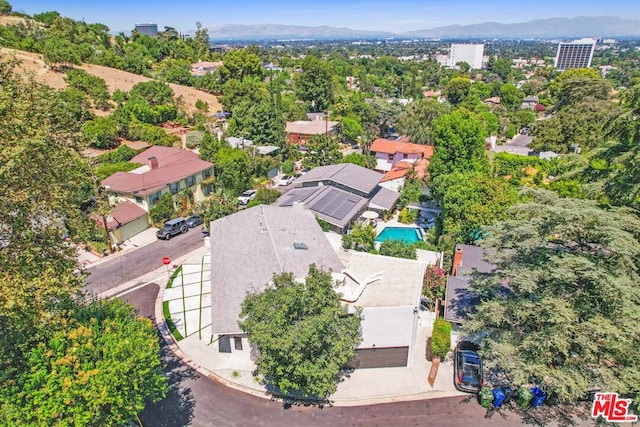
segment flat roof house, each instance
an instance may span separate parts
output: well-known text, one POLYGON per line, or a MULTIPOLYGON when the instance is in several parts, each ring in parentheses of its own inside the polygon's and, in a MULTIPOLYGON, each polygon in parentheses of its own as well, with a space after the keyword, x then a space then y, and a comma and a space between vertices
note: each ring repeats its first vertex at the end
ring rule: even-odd
POLYGON ((356 350, 356 359, 351 365, 356 368, 401 367, 411 366, 412 354, 416 351, 423 351, 422 347, 418 348, 414 345, 423 280, 426 264, 420 261, 356 252, 351 255, 349 263, 341 274, 334 274, 339 284, 336 290, 341 296, 342 301, 352 307, 362 309, 362 341, 356 350))

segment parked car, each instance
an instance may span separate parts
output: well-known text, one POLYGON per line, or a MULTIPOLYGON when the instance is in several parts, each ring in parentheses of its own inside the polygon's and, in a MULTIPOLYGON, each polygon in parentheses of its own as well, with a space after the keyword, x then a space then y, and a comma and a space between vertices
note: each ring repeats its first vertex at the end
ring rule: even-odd
POLYGON ((163 228, 159 229, 156 233, 157 239, 169 240, 176 235, 185 233, 189 230, 185 218, 180 217, 165 222, 163 228))
POLYGON ((257 191, 252 189, 253 190, 249 190, 245 191, 237 198, 238 204, 245 205, 246 205, 256 197, 257 191))
POLYGON ((477 345, 468 341, 460 341, 457 345, 454 351, 454 385, 456 389, 463 392, 476 393, 480 391, 483 381, 483 375, 482 362, 481 358, 477 352, 477 345))
POLYGON ((294 177, 289 175, 283 175, 285 176, 281 177, 278 183, 278 186, 286 186, 292 183, 294 179, 294 177))
POLYGON ((186 223, 189 228, 193 228, 199 225, 203 225, 203 220, 201 216, 199 215, 192 215, 186 219, 186 223))

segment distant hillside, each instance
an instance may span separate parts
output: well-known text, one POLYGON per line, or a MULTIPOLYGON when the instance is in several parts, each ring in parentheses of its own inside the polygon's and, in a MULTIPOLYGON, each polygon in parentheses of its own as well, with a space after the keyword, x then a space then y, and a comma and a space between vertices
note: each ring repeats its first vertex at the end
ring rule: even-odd
POLYGON ((558 38, 562 37, 573 38, 579 38, 589 36, 602 37, 606 36, 613 37, 640 37, 640 20, 611 17, 577 17, 575 18, 551 18, 513 24, 504 24, 492 22, 463 26, 455 25, 408 32, 404 34, 416 37, 463 38, 558 38))
POLYGON ((469 25, 455 25, 398 33, 358 30, 325 26, 269 25, 243 25, 227 24, 208 28, 209 35, 212 40, 264 40, 268 39, 279 40, 303 39, 316 40, 339 39, 347 40, 358 39, 411 38, 453 38, 457 39, 472 38, 490 38, 507 39, 540 38, 623 37, 640 37, 640 20, 611 17, 578 17, 576 18, 549 18, 513 24, 506 24, 491 22, 469 25))
POLYGON ((210 39, 215 40, 258 40, 271 39, 280 40, 303 39, 323 40, 324 39, 338 39, 385 38, 395 36, 391 33, 355 30, 346 28, 338 28, 327 26, 312 26, 276 25, 265 24, 257 25, 238 25, 228 24, 207 28, 210 39))

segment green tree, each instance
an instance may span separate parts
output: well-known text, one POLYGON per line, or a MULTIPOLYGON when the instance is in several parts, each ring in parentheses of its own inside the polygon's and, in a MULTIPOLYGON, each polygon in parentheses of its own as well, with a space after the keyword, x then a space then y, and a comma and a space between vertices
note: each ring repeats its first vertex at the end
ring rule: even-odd
POLYGON ((436 148, 429 167, 430 172, 434 177, 440 174, 446 174, 455 171, 484 170, 487 165, 484 157, 486 132, 475 115, 467 110, 460 109, 444 115, 434 121, 432 127, 433 140, 436 148))
POLYGON ((225 190, 232 196, 237 196, 250 187, 250 162, 247 153, 240 149, 224 147, 218 150, 215 156, 214 169, 217 185, 225 190))
POLYGON ((517 111, 520 107, 525 94, 520 91, 512 84, 503 84, 500 89, 500 93, 501 103, 506 107, 508 111, 517 111))
POLYGON ((145 101, 149 105, 153 107, 161 105, 173 104, 174 93, 169 84, 158 81, 149 81, 135 84, 129 92, 129 97, 134 98, 138 97, 145 101))
POLYGON ((376 232, 375 228, 371 225, 360 222, 355 222, 352 226, 350 234, 353 242, 357 250, 361 250, 368 251, 375 247, 374 246, 376 236, 376 232))
POLYGON ((199 154, 201 159, 212 163, 215 161, 215 157, 218 150, 224 146, 221 141, 217 140, 219 139, 208 133, 205 133, 200 143, 199 154))
POLYGON ((294 75, 294 86, 298 95, 299 99, 311 103, 311 111, 324 111, 332 104, 334 97, 333 79, 331 70, 326 62, 312 55, 307 55, 302 62, 302 72, 294 75))
POLYGON ((351 163, 363 167, 367 167, 368 165, 375 164, 375 158, 370 154, 367 162, 367 157, 366 155, 354 152, 344 156, 341 162, 344 163, 351 163))
POLYGON ((87 142, 91 145, 98 148, 107 149, 115 147, 119 144, 119 139, 117 133, 117 125, 115 121, 107 117, 98 117, 93 120, 85 122, 82 128, 82 134, 83 140, 87 142))
POLYGON ((154 206, 149 209, 149 214, 154 224, 162 226, 163 222, 175 217, 176 213, 176 209, 172 195, 168 193, 163 194, 158 203, 154 206))
POLYGON ((28 356, 30 368, 22 373, 13 385, 0 391, 0 399, 4 402, 0 411, 7 425, 49 425, 53 420, 60 425, 121 425, 137 416, 144 408, 147 400, 156 401, 165 396, 167 379, 163 374, 158 339, 152 323, 148 318, 136 318, 133 307, 124 304, 117 299, 91 302, 85 306, 73 306, 69 315, 64 314, 57 325, 50 325, 51 331, 47 339, 31 350, 28 356))
POLYGON ((460 77, 456 77, 451 79, 447 85, 445 86, 444 93, 447 99, 453 106, 457 106, 467 99, 469 97, 471 90, 471 83, 468 78, 460 77))
POLYGON ((487 65, 488 70, 497 75, 498 75, 503 82, 508 82, 512 73, 511 63, 509 59, 501 58, 491 57, 487 65))
POLYGON ((333 289, 333 281, 330 272, 320 270, 312 264, 304 284, 296 281, 291 272, 273 276, 273 285, 260 294, 248 294, 242 305, 240 326, 260 352, 257 362, 259 372, 269 384, 286 394, 295 393, 302 396, 324 400, 335 391, 345 365, 354 358, 356 346, 361 342, 360 329, 361 317, 359 312, 347 315, 347 309, 343 307, 338 296, 333 289))
POLYGON ((483 243, 496 267, 493 272, 474 279, 472 289, 480 295, 481 302, 464 326, 465 333, 480 333, 483 337, 480 342, 486 368, 503 370, 515 384, 539 384, 552 399, 578 406, 578 401, 594 388, 614 391, 627 396, 640 396, 640 381, 637 368, 640 361, 637 349, 640 344, 640 314, 637 309, 640 299, 638 264, 640 257, 640 222, 635 212, 618 208, 602 209, 593 201, 561 198, 547 191, 527 189, 525 193, 530 202, 512 208, 509 214, 512 219, 490 228, 490 233, 483 243))
POLYGON ((517 191, 509 182, 501 178, 492 178, 482 173, 470 171, 458 171, 450 174, 439 175, 433 179, 430 186, 433 197, 441 203, 443 209, 442 214, 442 234, 454 235, 466 242, 474 241, 477 231, 488 225, 507 218, 507 208, 517 203, 517 191))
POLYGON ((398 118, 398 124, 397 128, 400 133, 408 136, 412 143, 420 144, 433 145, 433 139, 431 131, 431 126, 434 120, 449 112, 448 106, 432 98, 429 98, 409 104, 407 108, 398 118))
POLYGON ((49 38, 44 44, 42 52, 45 63, 55 69, 68 67, 72 65, 79 65, 81 62, 80 56, 77 50, 77 47, 68 40, 55 38, 49 38))
POLYGON ((417 260, 417 254, 416 247, 403 241, 390 239, 391 240, 385 240, 380 246, 379 252, 381 256, 382 255, 401 258, 417 260))
POLYGON ((264 70, 259 57, 255 54, 246 49, 239 49, 235 50, 232 50, 226 53, 223 58, 223 65, 220 69, 220 74, 225 81, 233 79, 241 81, 248 76, 255 76, 259 78, 263 76, 264 70))
POLYGON ((341 163, 343 156, 340 151, 338 143, 333 137, 326 135, 313 135, 310 139, 307 145, 309 151, 303 159, 303 166, 308 169, 311 169, 315 167, 341 163))
POLYGON ((8 1, 4 0, 0 0, 0 14, 5 15, 7 15, 11 13, 12 11, 12 7, 10 3, 8 1))

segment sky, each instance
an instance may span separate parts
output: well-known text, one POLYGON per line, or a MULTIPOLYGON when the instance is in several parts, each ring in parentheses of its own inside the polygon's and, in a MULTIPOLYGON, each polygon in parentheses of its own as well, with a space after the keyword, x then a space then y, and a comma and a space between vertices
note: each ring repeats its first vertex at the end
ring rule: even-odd
POLYGON ((229 1, 191 0, 176 1, 162 0, 86 0, 82 1, 46 0, 9 0, 13 10, 31 15, 54 10, 65 16, 90 23, 101 23, 107 25, 112 32, 131 31, 137 23, 156 23, 160 31, 166 26, 173 27, 182 32, 193 32, 198 21, 205 27, 213 27, 224 24, 272 24, 344 27, 361 30, 372 30, 398 33, 455 24, 464 25, 488 22, 515 23, 552 17, 609 16, 631 19, 640 19, 640 0, 541 0, 531 1, 495 0, 320 0, 233 0, 229 1))

